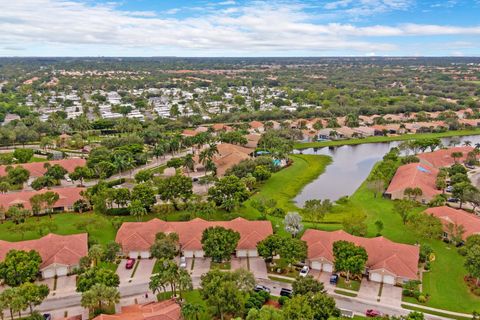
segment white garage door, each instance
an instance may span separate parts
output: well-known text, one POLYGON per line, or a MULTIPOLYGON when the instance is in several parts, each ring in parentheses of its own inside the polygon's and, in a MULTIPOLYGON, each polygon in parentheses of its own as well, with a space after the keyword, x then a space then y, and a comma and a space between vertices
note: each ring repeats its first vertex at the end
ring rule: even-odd
POLYGON ((57 276, 66 276, 68 273, 68 268, 65 266, 61 266, 56 269, 56 272, 57 276))
POLYGON ((333 266, 332 264, 324 263, 323 266, 323 271, 328 272, 333 272, 333 266))
POLYGON ((138 258, 139 253, 136 251, 130 251, 129 256, 131 258, 136 258, 134 259, 138 258))
POLYGON ((198 251, 194 251, 194 253, 195 257, 200 258, 204 257, 204 251, 202 250, 196 250, 198 251))
POLYGON ((194 252, 192 251, 184 251, 183 254, 186 258, 192 258, 194 254, 194 252))
POLYGON ((384 283, 394 285, 395 283, 395 278, 393 276, 389 275, 384 275, 383 280, 384 283))
POLYGON ((378 273, 370 273, 370 280, 373 281, 378 282, 382 282, 382 275, 378 273))
POLYGON ((322 266, 322 264, 318 261, 312 261, 311 264, 311 268, 315 270, 321 270, 322 266))
POLYGON ((140 252, 141 259, 142 258, 149 258, 150 256, 150 252, 148 251, 144 251, 140 252))
POLYGON ((246 257, 247 255, 247 250, 237 250, 236 255, 238 257, 246 257))
POLYGON ((252 249, 254 250, 248 250, 248 256, 251 257, 257 257, 258 255, 258 253, 256 249, 252 249))
POLYGON ((48 268, 50 269, 46 269, 42 271, 43 278, 47 279, 48 278, 53 278, 55 275, 55 270, 52 268, 48 268))

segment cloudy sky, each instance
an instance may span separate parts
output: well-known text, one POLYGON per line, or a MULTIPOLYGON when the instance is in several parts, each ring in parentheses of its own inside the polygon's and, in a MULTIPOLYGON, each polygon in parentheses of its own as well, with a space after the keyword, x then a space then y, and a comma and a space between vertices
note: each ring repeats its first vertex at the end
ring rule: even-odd
POLYGON ((262 1, 230 0, 120 0, 116 1, 84 0, 0 0, 0 56, 368 56, 372 55, 403 56, 480 56, 480 0, 335 0, 331 1, 311 0, 283 1, 272 0, 262 1))

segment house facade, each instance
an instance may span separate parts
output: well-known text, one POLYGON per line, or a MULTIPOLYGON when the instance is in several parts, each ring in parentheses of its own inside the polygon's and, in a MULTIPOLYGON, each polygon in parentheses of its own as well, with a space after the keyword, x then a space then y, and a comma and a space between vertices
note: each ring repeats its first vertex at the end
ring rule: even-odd
POLYGON ((443 237, 448 239, 452 238, 450 232, 457 229, 461 225, 464 231, 462 237, 464 241, 468 236, 476 234, 480 234, 480 219, 477 215, 473 214, 461 209, 457 209, 446 206, 441 206, 437 207, 428 208, 425 212, 426 214, 430 214, 440 219, 442 223, 443 227, 443 237))
POLYGON ((327 272, 334 272, 334 266, 333 243, 341 240, 350 242, 362 247, 367 251, 368 256, 365 273, 371 281, 379 282, 392 285, 410 280, 419 279, 418 272, 419 246, 402 244, 393 242, 383 237, 369 238, 358 237, 349 234, 342 230, 335 231, 331 232, 308 229, 301 238, 308 244, 307 263, 312 269, 327 272))
POLYGON ((156 234, 160 232, 167 233, 177 233, 179 237, 180 247, 183 255, 187 257, 204 257, 204 253, 201 242, 203 231, 209 227, 219 226, 239 232, 240 239, 236 249, 236 257, 255 257, 259 255, 256 248, 256 244, 274 232, 269 221, 251 221, 241 218, 237 218, 230 221, 208 221, 198 218, 189 221, 168 222, 158 219, 153 219, 147 222, 124 222, 118 231, 116 238, 116 242, 120 244, 124 253, 132 258, 150 258, 150 247, 154 243, 156 234))
POLYGON ((67 211, 65 212, 73 211, 73 206, 76 201, 83 198, 81 192, 85 190, 85 188, 75 187, 69 187, 67 188, 60 188, 44 189, 36 191, 35 190, 14 192, 4 194, 0 194, 0 207, 3 207, 4 210, 8 210, 11 206, 20 206, 26 209, 31 210, 30 200, 33 196, 38 194, 42 194, 49 191, 57 193, 59 197, 58 201, 54 204, 53 209, 55 211, 67 211))
POLYGON ((75 268, 79 266, 80 259, 88 254, 88 233, 81 233, 83 234, 65 235, 48 234, 40 239, 16 242, 11 242, 0 240, 0 261, 3 261, 10 250, 37 251, 42 259, 40 269, 43 279, 52 278, 56 276, 65 276, 72 272, 75 268))

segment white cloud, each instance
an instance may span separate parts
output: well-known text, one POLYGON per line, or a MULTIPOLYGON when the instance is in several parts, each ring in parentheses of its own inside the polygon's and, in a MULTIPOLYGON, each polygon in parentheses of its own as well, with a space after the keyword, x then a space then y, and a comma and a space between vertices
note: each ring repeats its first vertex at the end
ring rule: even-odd
MULTIPOLYGON (((389 37, 431 35, 480 35, 480 26, 466 27, 409 24, 396 26, 387 26, 379 25, 360 27, 349 24, 320 24, 311 22, 313 17, 307 13, 304 6, 297 4, 258 2, 246 5, 207 11, 198 16, 182 18, 170 16, 178 11, 163 12, 163 15, 148 11, 132 12, 120 11, 114 4, 100 5, 88 5, 92 2, 77 2, 65 0, 24 0, 20 1, 0 0, 2 9, 0 13, 0 43, 5 46, 38 47, 51 47, 51 55, 57 55, 56 48, 76 48, 80 46, 88 47, 88 51, 103 55, 102 49, 106 47, 114 48, 119 56, 124 52, 166 52, 181 55, 209 54, 207 53, 261 55, 267 53, 285 55, 289 52, 307 52, 315 54, 343 51, 352 54, 367 54, 371 52, 378 54, 385 54, 397 49, 393 43, 374 41, 374 37, 389 37)), ((407 0, 379 1, 392 8, 402 8, 407 0)), ((377 0, 359 0, 366 6, 373 6, 377 0)))

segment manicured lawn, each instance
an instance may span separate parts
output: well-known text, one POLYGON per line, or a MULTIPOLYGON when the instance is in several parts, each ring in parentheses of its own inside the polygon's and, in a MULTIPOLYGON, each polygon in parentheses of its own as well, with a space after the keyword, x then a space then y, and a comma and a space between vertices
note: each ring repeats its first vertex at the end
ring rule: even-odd
POLYGON ((350 292, 339 289, 335 289, 334 291, 335 293, 351 297, 357 297, 357 294, 355 293, 350 292))
POLYGON ((271 280, 280 282, 289 283, 291 284, 292 283, 296 280, 292 279, 286 279, 281 277, 271 276, 270 275, 267 277, 271 280))
MULTIPOLYGON (((191 291, 184 293, 183 294, 183 298, 189 303, 202 306, 204 310, 203 312, 199 314, 198 320, 207 320, 211 319, 211 318, 208 313, 208 307, 205 302, 202 298, 200 293, 199 290, 191 290, 191 291)), ((171 292, 164 293, 162 292, 157 295, 157 299, 160 301, 163 300, 168 299, 172 296, 171 292)))
POLYGON ((220 263, 211 261, 210 267, 213 269, 214 268, 222 270, 230 270, 231 268, 231 264, 228 260, 228 262, 224 262, 220 263))
POLYGON ((470 318, 464 317, 447 314, 439 312, 433 311, 419 307, 415 307, 408 305, 406 305, 402 304, 401 306, 406 309, 417 311, 434 315, 451 319, 460 319, 458 320, 472 319, 470 318))
POLYGON ((337 288, 344 289, 346 289, 354 291, 359 291, 360 287, 360 281, 354 280, 351 279, 347 284, 346 279, 347 278, 341 277, 339 277, 337 285, 337 288))
POLYGON ((346 145, 351 145, 367 143, 373 143, 394 141, 398 141, 416 139, 441 138, 455 136, 477 135, 480 134, 480 129, 467 129, 469 130, 447 131, 448 132, 434 133, 408 134, 393 136, 375 136, 369 137, 343 140, 300 143, 295 144, 295 149, 303 149, 317 147, 337 146, 346 145))
POLYGON ((117 268, 118 268, 119 264, 112 262, 107 262, 103 261, 99 263, 99 267, 111 270, 111 271, 116 272, 117 268))

